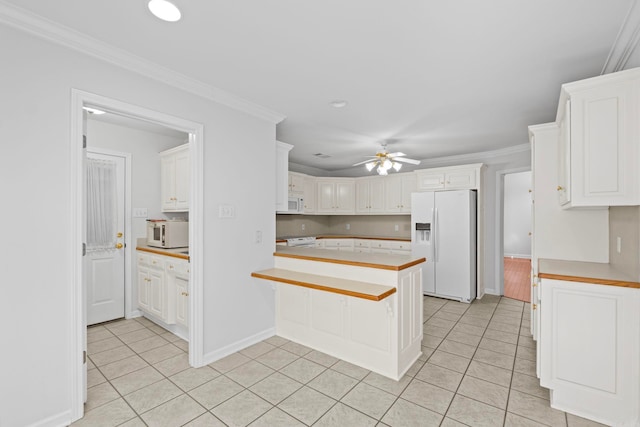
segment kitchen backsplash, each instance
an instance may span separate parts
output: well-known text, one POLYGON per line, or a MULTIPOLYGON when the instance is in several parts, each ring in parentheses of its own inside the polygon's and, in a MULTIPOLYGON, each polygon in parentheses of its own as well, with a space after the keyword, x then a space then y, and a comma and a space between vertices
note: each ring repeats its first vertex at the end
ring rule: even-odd
POLYGON ((617 267, 633 277, 640 282, 640 207, 636 206, 626 206, 622 207, 610 207, 609 212, 609 244, 610 264, 617 267), (621 237, 621 253, 617 252, 617 238, 621 237))
POLYGON ((288 237, 344 234, 353 235, 379 237, 391 237, 410 238, 410 215, 341 215, 337 216, 327 215, 276 215, 276 237, 288 237), (304 230, 301 229, 304 224, 304 230))

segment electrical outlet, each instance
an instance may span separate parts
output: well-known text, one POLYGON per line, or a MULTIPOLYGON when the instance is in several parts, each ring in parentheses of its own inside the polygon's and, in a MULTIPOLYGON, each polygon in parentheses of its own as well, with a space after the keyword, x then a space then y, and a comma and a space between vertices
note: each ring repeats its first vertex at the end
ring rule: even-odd
POLYGON ((260 244, 262 241, 262 232, 259 230, 258 229, 255 233, 255 242, 256 244, 260 244))
POLYGON ((348 222, 346 225, 346 230, 350 230, 350 225, 348 222))
POLYGON ((306 228, 305 224, 301 224, 301 229, 303 232, 306 228))
POLYGON ((617 237, 616 247, 618 255, 619 254, 621 253, 621 237, 617 237))
POLYGON ((394 225, 394 230, 397 231, 399 231, 399 225, 397 224, 394 225))

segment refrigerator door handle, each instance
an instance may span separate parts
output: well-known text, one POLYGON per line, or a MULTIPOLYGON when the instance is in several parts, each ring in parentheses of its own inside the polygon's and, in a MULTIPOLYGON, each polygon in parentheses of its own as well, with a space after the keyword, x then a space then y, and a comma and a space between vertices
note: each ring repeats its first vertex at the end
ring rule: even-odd
POLYGON ((433 237, 432 246, 433 262, 437 262, 437 247, 438 231, 437 208, 432 208, 433 228, 432 233, 433 237))

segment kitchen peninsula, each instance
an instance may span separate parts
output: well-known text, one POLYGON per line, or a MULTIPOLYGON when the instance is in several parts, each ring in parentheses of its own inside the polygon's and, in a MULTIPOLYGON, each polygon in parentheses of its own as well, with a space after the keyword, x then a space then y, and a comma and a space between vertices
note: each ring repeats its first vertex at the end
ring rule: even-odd
POLYGON ((400 379, 404 374, 421 355, 422 327, 422 314, 421 265, 426 259, 404 255, 346 252, 309 248, 278 247, 274 255, 274 268, 252 273, 253 277, 269 280, 276 291, 276 333, 280 336, 323 352, 396 380, 400 379))

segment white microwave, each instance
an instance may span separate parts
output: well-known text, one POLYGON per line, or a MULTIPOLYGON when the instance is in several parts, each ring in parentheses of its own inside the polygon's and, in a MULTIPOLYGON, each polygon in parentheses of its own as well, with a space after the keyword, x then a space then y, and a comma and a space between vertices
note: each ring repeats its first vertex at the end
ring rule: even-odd
POLYGON ((282 211, 276 212, 282 214, 300 214, 304 213, 304 202, 302 197, 294 196, 289 196, 288 201, 288 211, 282 211))
POLYGON ((149 246, 163 248, 172 248, 189 247, 189 224, 187 221, 179 220, 147 220, 147 243, 149 246))

